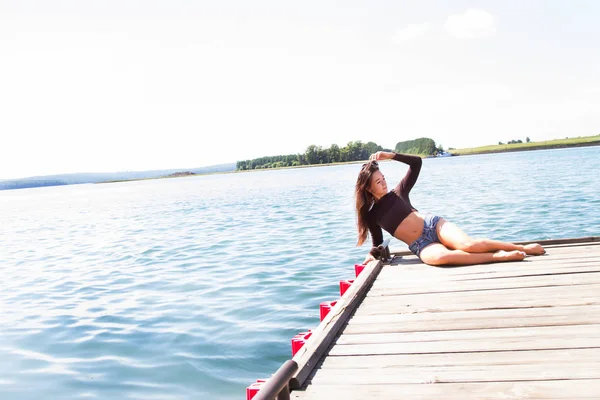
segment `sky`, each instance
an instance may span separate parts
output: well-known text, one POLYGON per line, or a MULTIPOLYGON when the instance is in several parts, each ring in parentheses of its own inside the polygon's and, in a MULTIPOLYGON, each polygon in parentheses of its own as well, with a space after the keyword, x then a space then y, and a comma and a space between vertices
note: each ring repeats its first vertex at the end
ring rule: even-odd
POLYGON ((391 149, 400 141, 428 136, 446 148, 470 147, 529 137, 533 141, 600 134, 600 2, 590 1, 498 1, 256 0, 252 1, 152 0, 10 0, 0 0, 0 179, 79 172, 102 172, 200 167, 265 156, 305 152, 307 145, 345 145, 350 141, 372 141, 391 149))

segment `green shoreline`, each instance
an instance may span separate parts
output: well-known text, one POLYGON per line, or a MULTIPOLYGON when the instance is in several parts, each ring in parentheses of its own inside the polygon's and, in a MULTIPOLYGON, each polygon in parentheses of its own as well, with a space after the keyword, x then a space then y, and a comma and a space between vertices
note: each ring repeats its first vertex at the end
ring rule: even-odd
MULTIPOLYGON (((459 149, 453 149, 448 151, 454 156, 459 156, 483 154, 487 154, 522 151, 529 151, 562 148, 593 146, 600 146, 600 135, 568 139, 560 139, 541 142, 520 143, 516 144, 496 145, 459 149)), ((107 183, 114 183, 161 179, 171 179, 184 177, 214 175, 238 173, 243 173, 278 170, 306 168, 343 165, 364 163, 366 160, 341 162, 322 164, 316 164, 258 169, 214 172, 200 173, 191 175, 173 176, 167 176, 151 178, 145 178, 97 182, 98 184, 107 183)), ((437 158, 429 155, 419 155, 425 158, 437 158)))
POLYGON ((574 138, 558 139, 540 142, 521 143, 483 146, 470 148, 456 149, 448 150, 454 155, 463 155, 488 154, 506 152, 541 150, 546 149, 567 148, 574 147, 593 146, 600 145, 600 135, 590 136, 574 138))

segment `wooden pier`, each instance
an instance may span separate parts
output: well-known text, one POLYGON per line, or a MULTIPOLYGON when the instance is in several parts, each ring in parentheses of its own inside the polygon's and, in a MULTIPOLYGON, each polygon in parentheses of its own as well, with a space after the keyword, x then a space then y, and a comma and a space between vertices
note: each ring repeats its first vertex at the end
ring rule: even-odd
POLYGON ((293 359, 294 376, 286 382, 293 389, 289 398, 303 400, 360 399, 600 399, 600 237, 543 242, 548 255, 527 258, 523 261, 462 267, 439 268, 425 265, 412 255, 397 252, 389 262, 375 261, 370 263, 293 359))

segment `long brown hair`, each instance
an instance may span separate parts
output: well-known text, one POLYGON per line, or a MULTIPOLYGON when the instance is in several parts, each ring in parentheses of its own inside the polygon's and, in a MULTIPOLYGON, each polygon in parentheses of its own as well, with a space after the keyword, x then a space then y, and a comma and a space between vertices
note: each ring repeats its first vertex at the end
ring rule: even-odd
POLYGON ((366 216, 370 208, 374 201, 374 197, 368 190, 370 186, 373 173, 379 169, 377 161, 371 161, 363 165, 359 173, 355 188, 356 211, 357 217, 358 239, 357 246, 361 246, 366 240, 369 233, 366 218, 366 216))

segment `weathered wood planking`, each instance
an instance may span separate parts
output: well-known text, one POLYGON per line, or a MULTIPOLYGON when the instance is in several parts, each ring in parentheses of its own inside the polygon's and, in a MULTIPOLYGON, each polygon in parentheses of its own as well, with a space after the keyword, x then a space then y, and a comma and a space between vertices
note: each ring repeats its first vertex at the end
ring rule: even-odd
POLYGON ((327 357, 322 364, 321 368, 336 369, 363 368, 365 369, 399 367, 445 366, 460 365, 466 366, 491 365, 545 364, 561 360, 569 363, 577 368, 579 364, 592 362, 600 359, 600 348, 585 348, 584 349, 530 350, 516 352, 510 351, 463 353, 456 353, 402 354, 395 354, 360 356, 347 356, 327 357))
POLYGON ((543 371, 539 365, 527 365, 521 364, 508 367, 501 365, 458 366, 428 367, 394 367, 383 369, 377 371, 361 369, 344 369, 343 371, 335 370, 321 369, 311 381, 315 384, 347 384, 358 385, 377 384, 381 385, 406 383, 411 384, 440 383, 494 382, 571 379, 600 379, 600 372, 597 361, 581 364, 576 368, 565 369, 564 363, 560 360, 556 360, 552 363, 544 364, 543 371))
POLYGON ((464 281, 453 281, 449 280, 445 282, 433 281, 423 281, 420 286, 417 282, 407 282, 403 287, 401 279, 396 286, 391 282, 387 282, 379 284, 374 283, 370 293, 382 295, 403 294, 411 293, 415 294, 420 293, 436 293, 460 291, 487 290, 500 290, 514 288, 530 288, 546 286, 584 285, 592 283, 600 283, 600 273, 594 272, 590 273, 570 274, 561 274, 542 276, 535 275, 533 276, 500 278, 494 279, 484 279, 464 281))
POLYGON ((307 387, 291 392, 294 399, 432 399, 497 399, 520 398, 555 399, 600 399, 600 241, 594 237, 581 242, 571 239, 546 244, 548 254, 519 262, 448 268, 436 268, 423 265, 414 256, 404 256, 383 267, 365 297, 310 378, 307 387))
MULTIPOLYGON (((487 300, 495 302, 497 299, 501 301, 513 299, 521 300, 531 298, 538 298, 546 296, 570 296, 572 299, 572 285, 563 285, 561 286, 546 286, 538 287, 533 291, 529 288, 523 288, 521 287, 495 291, 492 297, 487 290, 473 291, 451 292, 425 293, 419 294, 408 293, 392 295, 369 296, 369 304, 373 304, 390 299, 394 301, 408 302, 408 303, 433 301, 439 303, 440 300, 447 299, 456 301, 461 300, 466 300, 470 301, 479 300, 487 300)), ((600 283, 590 283, 588 284, 582 284, 577 287, 578 292, 582 295, 590 294, 595 296, 600 290, 600 283)))
POLYGON ((458 340, 407 342, 395 342, 388 338, 382 338, 381 342, 369 344, 339 345, 334 346, 329 355, 353 355, 396 354, 417 354, 463 352, 500 351, 516 351, 534 349, 554 349, 577 348, 600 347, 600 338, 578 337, 573 338, 569 337, 552 338, 540 340, 531 337, 523 338, 495 340, 485 339, 458 340))
POLYGON ((597 339, 600 338, 600 324, 583 325, 544 326, 528 327, 462 330, 446 331, 406 332, 395 332, 387 333, 383 332, 374 334, 357 332, 351 333, 345 332, 335 343, 340 345, 351 344, 384 343, 402 343, 432 341, 438 341, 442 342, 452 340, 458 341, 463 340, 469 341, 474 340, 529 339, 534 339, 539 340, 549 338, 579 338, 584 337, 597 339))
POLYGON ((479 310, 444 312, 428 312, 405 314, 382 314, 354 316, 350 321, 344 332, 354 332, 359 330, 363 333, 372 332, 388 332, 392 331, 407 332, 440 331, 474 329, 488 329, 545 326, 585 325, 600 323, 600 306, 577 306, 561 307, 479 310))
POLYGON ((458 400, 539 399, 567 399, 571 400, 586 399, 597 399, 600 386, 597 379, 591 380, 583 379, 579 380, 571 380, 503 382, 424 384, 362 385, 321 385, 309 386, 306 392, 292 392, 291 399, 331 400, 336 399, 373 399, 448 400, 458 400))
POLYGON ((501 308, 522 308, 568 306, 579 305, 600 305, 600 299, 598 295, 600 289, 600 285, 582 285, 578 290, 580 296, 574 297, 572 291, 565 287, 547 287, 539 288, 540 294, 523 293, 525 289, 521 288, 491 295, 487 292, 483 294, 474 291, 453 293, 454 298, 447 293, 440 293, 437 299, 435 294, 412 295, 381 296, 370 298, 368 302, 361 307, 361 313, 378 313, 383 307, 385 310, 380 313, 432 312, 488 309, 501 308))

